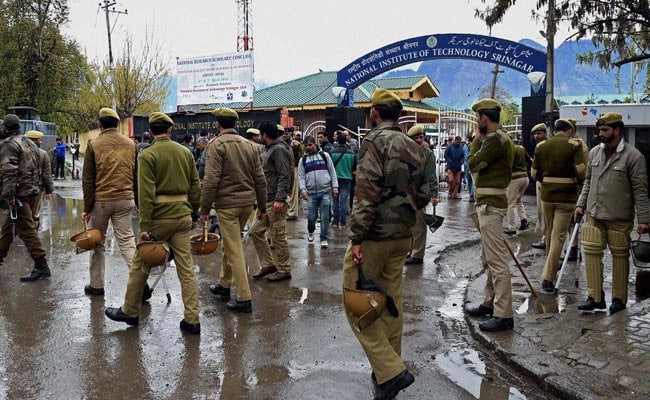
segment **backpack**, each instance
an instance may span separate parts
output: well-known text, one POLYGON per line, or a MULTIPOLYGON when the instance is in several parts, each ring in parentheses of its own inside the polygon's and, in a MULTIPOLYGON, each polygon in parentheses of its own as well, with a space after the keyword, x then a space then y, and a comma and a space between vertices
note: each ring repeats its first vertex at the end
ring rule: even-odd
MULTIPOLYGON (((327 159, 325 156, 323 151, 321 149, 318 153, 322 159, 325 163, 327 166, 328 164, 327 159)), ((304 155, 302 158, 303 169, 306 169, 306 158, 304 155)))

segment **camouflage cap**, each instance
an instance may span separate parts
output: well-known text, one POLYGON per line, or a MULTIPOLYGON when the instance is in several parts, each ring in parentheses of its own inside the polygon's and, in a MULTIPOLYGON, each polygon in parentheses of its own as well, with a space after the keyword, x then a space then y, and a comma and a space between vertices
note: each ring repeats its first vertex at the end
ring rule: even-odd
POLYGON ((282 125, 278 124, 277 127, 278 132, 282 132, 283 133, 285 132, 285 128, 282 125))
POLYGON ((603 125, 610 125, 617 122, 622 122, 623 118, 622 114, 614 112, 608 112, 603 115, 597 120, 596 125, 597 127, 603 125))
POLYGON ((424 134, 424 126, 420 124, 416 124, 418 125, 415 125, 408 130, 407 135, 410 137, 420 136, 424 134))
POLYGON ((20 121, 17 115, 13 114, 6 114, 3 120, 3 126, 4 124, 7 128, 14 129, 19 128, 20 126, 20 121))
POLYGON ((212 112, 215 117, 220 118, 233 118, 238 119, 238 113, 232 109, 228 108, 220 108, 216 109, 212 112))
POLYGON ((173 120, 167 115, 165 113, 159 112, 154 112, 150 114, 149 119, 149 124, 151 124, 159 122, 166 123, 172 125, 174 124, 173 120))
POLYGON ((119 121, 120 119, 117 113, 113 109, 109 108, 101 108, 99 111, 99 118, 113 118, 118 120, 119 121))
POLYGON ((485 98, 480 100, 472 105, 472 109, 475 113, 476 112, 487 110, 494 110, 499 111, 501 110, 501 106, 499 102, 497 100, 489 98, 485 98))
POLYGON ((248 133, 252 135, 260 135, 260 133, 259 129, 254 128, 250 128, 248 129, 247 129, 246 133, 248 133))
POLYGON ((24 136, 31 139, 39 139, 43 137, 43 133, 39 131, 35 130, 31 130, 27 132, 26 132, 24 136))
POLYGON ((370 99, 373 106, 384 106, 389 107, 396 108, 401 110, 404 107, 399 97, 393 93, 385 89, 381 88, 376 88, 372 93, 370 99))
POLYGON ((542 131, 546 132, 547 131, 547 127, 545 123, 540 123, 536 125, 531 129, 531 133, 533 133, 537 131, 542 131))

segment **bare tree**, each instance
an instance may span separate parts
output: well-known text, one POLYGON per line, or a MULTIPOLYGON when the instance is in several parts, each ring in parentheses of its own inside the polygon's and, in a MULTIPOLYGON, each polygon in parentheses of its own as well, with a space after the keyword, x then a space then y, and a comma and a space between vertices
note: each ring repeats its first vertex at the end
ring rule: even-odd
POLYGON ((106 61, 96 68, 97 74, 97 90, 101 92, 101 97, 110 99, 114 86, 115 92, 117 112, 122 117, 129 117, 137 113, 145 114, 154 111, 159 111, 162 107, 168 92, 168 87, 170 75, 169 56, 163 52, 163 46, 154 40, 154 33, 147 30, 144 41, 139 49, 135 48, 131 35, 127 35, 122 53, 116 60, 115 65, 114 85, 111 85, 111 74, 110 67, 106 61))

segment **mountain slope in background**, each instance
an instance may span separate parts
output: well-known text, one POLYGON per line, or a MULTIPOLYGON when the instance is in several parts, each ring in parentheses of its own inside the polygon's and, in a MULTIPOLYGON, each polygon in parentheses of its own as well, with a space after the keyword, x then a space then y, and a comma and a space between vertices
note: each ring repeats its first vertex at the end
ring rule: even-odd
MULTIPOLYGON (((555 50, 555 97, 586 95, 607 95, 630 92, 631 66, 623 66, 619 78, 621 89, 616 87, 616 70, 604 71, 594 65, 582 64, 577 62, 576 56, 596 49, 591 41, 586 40, 577 42, 565 42, 555 50)), ((457 108, 468 108, 482 89, 492 84, 494 65, 478 61, 458 59, 424 61, 418 66, 415 73, 429 76, 441 92, 438 102, 457 108)), ((506 90, 515 98, 530 96, 530 85, 525 75, 505 67, 499 67, 503 72, 498 75, 497 86, 506 90)), ((414 74, 413 70, 403 70, 386 72, 386 77, 396 77, 414 74)), ((523 39, 519 43, 545 51, 545 47, 531 40, 523 39)), ((641 90, 645 81, 644 74, 638 74, 636 90, 641 90)))
MULTIPOLYGON (((440 91, 441 95, 435 101, 457 108, 469 108, 484 87, 488 87, 492 81, 494 65, 473 60, 455 59, 425 61, 414 65, 415 70, 406 67, 388 72, 383 77, 397 77, 413 75, 428 75, 440 91)), ((621 88, 616 87, 616 70, 604 71, 594 65, 578 64, 576 55, 595 50, 593 43, 589 40, 566 42, 555 49, 555 97, 572 96, 609 95, 630 92, 631 66, 627 65, 622 68, 619 79, 621 88)), ((530 83, 525 75, 505 67, 499 67, 503 72, 498 75, 497 86, 507 90, 515 99, 530 95, 530 83)), ((176 110, 176 96, 177 80, 175 74, 170 81, 169 93, 164 109, 165 111, 176 110)), ((545 51, 545 47, 534 41, 524 38, 519 43, 545 51)), ((637 76, 636 91, 642 90, 645 80, 645 71, 637 76)), ((269 86, 267 82, 256 82, 257 90, 269 86)))

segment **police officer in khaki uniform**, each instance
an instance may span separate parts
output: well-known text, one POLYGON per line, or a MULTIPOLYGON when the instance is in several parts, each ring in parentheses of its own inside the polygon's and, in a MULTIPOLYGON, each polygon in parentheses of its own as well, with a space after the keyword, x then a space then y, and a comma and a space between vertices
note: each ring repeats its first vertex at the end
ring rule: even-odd
MULTIPOLYGON (((438 204, 438 179, 436 169, 436 158, 433 152, 423 145, 424 139, 424 125, 418 124, 408 130, 407 135, 417 143, 424 154, 426 160, 425 165, 426 177, 431 195, 431 202, 434 207, 438 204)), ((426 247, 426 241, 428 229, 424 216, 425 214, 425 208, 416 211, 416 223, 413 228, 413 240, 410 255, 405 261, 405 265, 422 265, 426 247)))
POLYGON ((596 125, 602 143, 589 151, 589 161, 585 182, 576 206, 575 213, 576 219, 585 212, 587 216, 587 224, 582 229, 582 242, 585 261, 588 291, 588 300, 577 308, 583 311, 605 310, 606 306, 603 289, 603 249, 608 245, 612 255, 612 302, 609 309, 611 314, 625 310, 628 296, 629 255, 630 233, 633 227, 635 212, 638 222, 637 230, 640 234, 650 232, 650 207, 648 199, 648 184, 645 158, 636 148, 624 142, 622 135, 624 127, 622 115, 611 111, 598 119, 596 125))
POLYGON ((379 392, 374 399, 391 399, 400 391, 413 383, 414 377, 406 368, 401 357, 401 345, 403 325, 402 295, 403 291, 402 270, 407 253, 411 247, 412 229, 416 222, 416 205, 422 208, 430 201, 431 197, 425 175, 425 158, 418 144, 404 135, 396 122, 403 107, 400 98, 385 89, 375 89, 371 95, 372 107, 370 113, 373 128, 362 143, 358 160, 356 194, 350 220, 349 237, 351 241, 345 254, 343 268, 344 308, 349 324, 364 350, 373 370, 372 376, 379 385, 379 392), (384 310, 369 324, 360 324, 359 315, 353 311, 357 305, 352 301, 360 262, 366 275, 373 276, 388 295, 394 299, 397 315, 384 310))
POLYGON ((213 206, 217 211, 218 221, 223 244, 223 251, 219 283, 210 287, 210 291, 224 301, 228 301, 227 306, 229 310, 250 313, 252 309, 251 301, 252 297, 249 286, 241 234, 249 217, 253 212, 253 203, 255 198, 260 206, 260 213, 266 214, 266 183, 260 160, 257 146, 238 134, 235 128, 239 116, 233 109, 221 108, 213 111, 217 121, 218 136, 212 140, 206 150, 206 171, 202 189, 201 211, 203 223, 207 223, 209 213, 213 206), (230 287, 233 281, 237 289, 237 297, 230 300, 230 287))
MULTIPOLYGON (((32 210, 37 199, 40 195, 40 150, 31 139, 24 137, 20 130, 20 120, 15 114, 7 114, 3 120, 3 140, 0 146, 1 190, 0 195, 17 214, 15 222, 15 234, 21 238, 34 261, 34 268, 29 275, 21 277, 20 281, 33 281, 50 277, 51 273, 46 258, 46 253, 43 247, 34 222, 32 210)), ((12 228, 12 218, 6 217, 0 233, 0 265, 7 256, 9 248, 14 239, 12 228)))
POLYGON ((482 316, 489 315, 493 318, 479 324, 479 329, 487 331, 497 331, 514 328, 512 303, 511 278, 508 262, 508 253, 503 240, 502 227, 508 204, 506 190, 510 182, 514 155, 514 146, 508 134, 499 124, 501 105, 495 99, 481 99, 472 106, 478 126, 478 131, 472 143, 468 159, 468 166, 474 178, 476 199, 475 203, 482 244, 482 259, 487 277, 483 301, 478 307, 468 308, 464 311, 471 316, 482 316))
MULTIPOLYGON (((542 235, 541 240, 532 244, 531 247, 539 249, 546 249, 546 244, 545 240, 546 236, 546 232, 544 224, 543 207, 543 203, 541 199, 541 183, 536 181, 536 199, 537 213, 538 219, 537 226, 541 229, 542 235)), ((543 123, 541 123, 536 125, 531 129, 531 133, 533 136, 537 146, 538 145, 547 139, 547 126, 543 123)))
MULTIPOLYGON (((149 116, 150 131, 155 138, 153 143, 141 151, 138 157, 138 205, 140 209, 140 239, 146 241, 153 239, 167 243, 173 252, 184 305, 184 318, 180 323, 180 329, 185 333, 200 334, 198 290, 197 280, 193 270, 190 237, 194 216, 198 219, 198 211, 200 204, 200 187, 198 174, 191 151, 170 139, 174 122, 165 113, 155 112, 149 116)), ((151 266, 145 265, 137 249, 130 269, 124 304, 119 308, 106 308, 105 313, 108 318, 132 325, 138 325, 141 299, 151 266)))
POLYGON ((567 233, 568 228, 578 194, 578 185, 584 181, 586 169, 584 155, 580 141, 570 138, 572 126, 568 120, 558 119, 554 125, 554 136, 536 147, 531 174, 541 185, 541 197, 543 204, 546 232, 546 240, 547 256, 542 276, 542 290, 549 292, 554 291, 554 282, 558 268, 559 258, 567 233))
POLYGON ((287 212, 287 221, 297 221, 299 200, 300 194, 298 182, 298 163, 304 152, 304 148, 303 144, 292 137, 292 132, 286 129, 281 125, 277 124, 278 131, 283 139, 290 147, 292 159, 292 174, 293 174, 291 190, 287 202, 288 209, 287 212))
POLYGON ((516 209, 520 222, 519 230, 524 230, 528 228, 527 214, 522 203, 522 198, 529 182, 527 171, 527 160, 531 160, 523 146, 519 145, 514 145, 514 159, 512 167, 512 174, 511 181, 507 189, 508 206, 507 213, 507 219, 508 227, 503 231, 510 236, 516 234, 517 227, 515 223, 515 209, 516 209))
POLYGON ((40 212, 43 196, 47 201, 51 200, 53 191, 53 184, 51 164, 49 153, 45 149, 40 148, 43 135, 41 131, 31 130, 25 133, 25 137, 32 139, 39 148, 41 156, 40 161, 40 185, 41 191, 40 195, 36 197, 32 211, 34 221, 38 229, 40 218, 40 212))
MULTIPOLYGON (((98 125, 101 133, 87 146, 84 158, 82 184, 84 199, 84 210, 81 217, 83 221, 100 230, 105 237, 110 222, 122 257, 127 267, 131 265, 136 248, 132 225, 132 213, 135 209, 136 156, 137 150, 136 143, 118 131, 119 117, 115 111, 109 108, 101 108, 98 114, 98 125)), ((102 240, 90 253, 89 273, 90 283, 84 287, 84 294, 99 296, 104 295, 105 271, 105 246, 102 240)), ((147 289, 145 298, 150 297, 147 289)))

